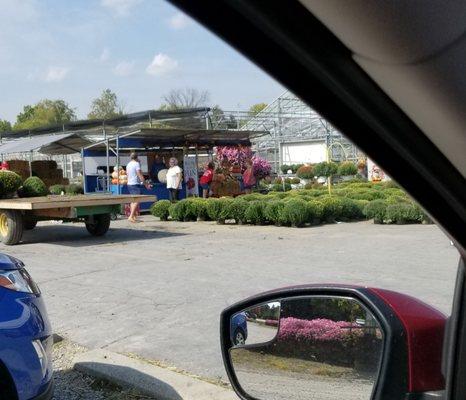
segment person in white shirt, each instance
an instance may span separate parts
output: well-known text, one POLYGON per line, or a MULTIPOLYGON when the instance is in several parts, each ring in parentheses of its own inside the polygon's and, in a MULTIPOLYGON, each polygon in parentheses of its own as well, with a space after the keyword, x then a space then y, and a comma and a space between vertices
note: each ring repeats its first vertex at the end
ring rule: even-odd
MULTIPOLYGON (((144 177, 141 171, 141 166, 137 154, 133 152, 130 156, 130 162, 126 165, 127 182, 127 186, 128 190, 131 195, 141 195, 141 185, 144 184, 149 189, 149 185, 145 183, 144 177)), ((134 222, 138 222, 135 215, 138 203, 130 203, 130 214, 127 221, 134 222)))
POLYGON ((182 177, 182 169, 178 165, 178 160, 172 156, 169 161, 169 168, 166 175, 167 188, 169 191, 169 200, 174 203, 178 198, 178 190, 181 189, 182 177))

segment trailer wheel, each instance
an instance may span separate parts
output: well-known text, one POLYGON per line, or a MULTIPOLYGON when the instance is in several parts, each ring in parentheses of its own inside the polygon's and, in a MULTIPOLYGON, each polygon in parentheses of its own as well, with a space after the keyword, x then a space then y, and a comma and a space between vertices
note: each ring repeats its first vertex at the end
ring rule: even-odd
POLYGON ((92 216, 86 220, 86 228, 91 235, 96 236, 102 236, 106 234, 110 226, 111 218, 110 212, 106 214, 99 214, 92 216))
POLYGON ((20 242, 23 232, 23 217, 20 211, 16 210, 0 210, 0 235, 4 244, 9 245, 14 245, 20 242))
POLYGON ((27 230, 31 230, 35 228, 37 224, 37 219, 33 218, 23 218, 24 229, 27 230))

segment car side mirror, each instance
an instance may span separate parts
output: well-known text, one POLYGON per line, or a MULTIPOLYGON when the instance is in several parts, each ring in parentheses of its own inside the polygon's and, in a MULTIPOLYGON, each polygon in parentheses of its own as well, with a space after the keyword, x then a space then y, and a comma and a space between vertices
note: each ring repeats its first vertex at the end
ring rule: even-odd
POLYGON ((230 382, 240 398, 250 400, 288 400, 310 398, 333 400, 348 398, 360 400, 383 399, 416 399, 424 392, 444 390, 444 381, 441 370, 441 354, 446 319, 443 314, 415 298, 394 292, 380 289, 331 285, 312 285, 277 290, 259 295, 236 304, 224 310, 221 316, 221 339, 223 359, 230 382))

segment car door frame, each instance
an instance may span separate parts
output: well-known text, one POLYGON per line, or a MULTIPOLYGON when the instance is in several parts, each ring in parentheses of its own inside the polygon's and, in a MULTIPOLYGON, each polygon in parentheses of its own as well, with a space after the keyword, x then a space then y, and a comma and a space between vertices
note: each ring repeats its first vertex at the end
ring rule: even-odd
POLYGON ((466 180, 447 158, 406 115, 353 60, 351 52, 316 18, 297 0, 254 0, 168 0, 173 4, 183 10, 226 41, 299 97, 329 121, 375 161, 420 203, 434 220, 454 242, 460 254, 460 260, 452 314, 448 325, 444 355, 444 369, 447 382, 446 399, 466 399, 466 380, 459 379, 466 371, 466 300, 465 271, 466 247, 466 180))

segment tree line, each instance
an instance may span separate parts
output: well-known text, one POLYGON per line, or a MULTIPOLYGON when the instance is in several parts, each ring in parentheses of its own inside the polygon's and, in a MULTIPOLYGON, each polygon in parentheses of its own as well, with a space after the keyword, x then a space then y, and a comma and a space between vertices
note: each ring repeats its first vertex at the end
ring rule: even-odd
MULTIPOLYGON (((43 126, 64 124, 73 121, 77 119, 75 108, 71 107, 67 102, 61 99, 54 100, 48 99, 43 99, 35 104, 24 106, 22 111, 18 114, 14 123, 0 118, 0 131, 10 131, 28 129, 32 129, 43 126)), ((159 109, 167 111, 178 110, 201 107, 205 107, 209 104, 210 96, 209 91, 202 91, 191 88, 185 88, 183 89, 174 89, 170 91, 162 97, 163 102, 159 109)), ((125 107, 123 103, 111 89, 104 89, 100 96, 94 99, 91 104, 91 108, 87 116, 88 119, 101 119, 108 120, 125 114, 125 107)), ((259 103, 251 106, 248 113, 252 116, 263 110, 268 105, 265 103, 259 103)), ((217 105, 212 108, 214 114, 224 113, 222 109, 217 105)))

